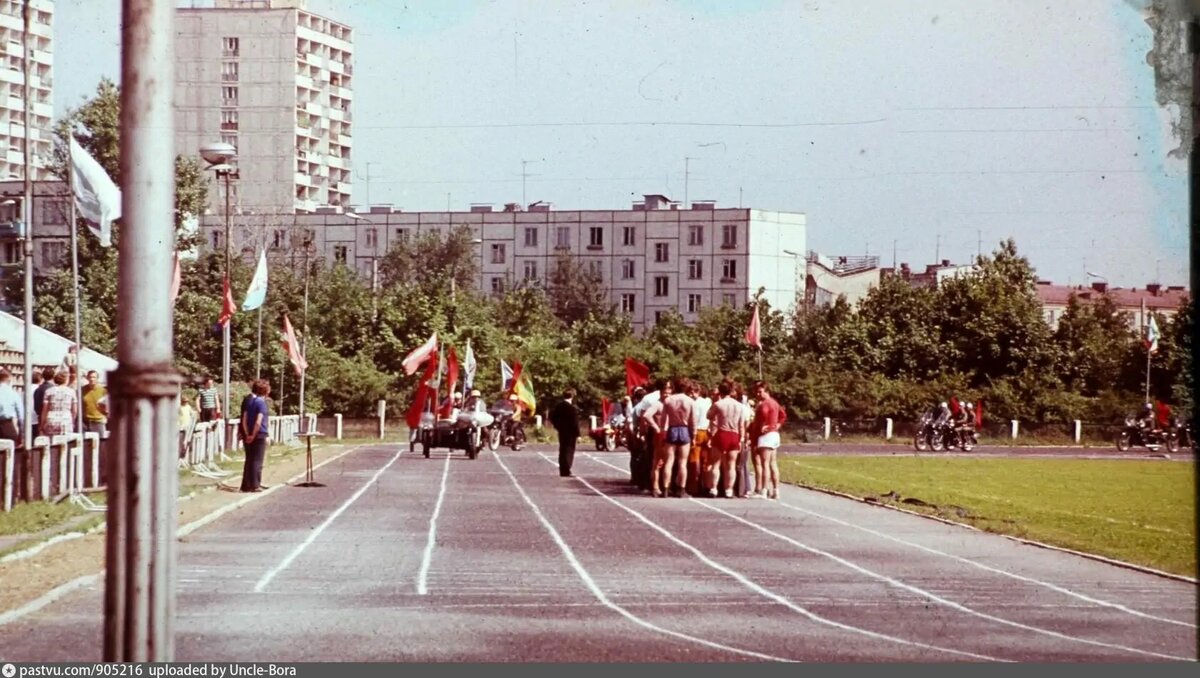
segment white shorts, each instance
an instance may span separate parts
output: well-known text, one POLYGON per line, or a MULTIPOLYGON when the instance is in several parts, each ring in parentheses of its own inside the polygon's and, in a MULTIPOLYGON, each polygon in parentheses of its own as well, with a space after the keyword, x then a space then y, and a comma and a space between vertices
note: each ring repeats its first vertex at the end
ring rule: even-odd
POLYGON ((760 448, 778 449, 781 444, 780 434, 777 432, 772 432, 761 435, 757 440, 755 447, 760 448))

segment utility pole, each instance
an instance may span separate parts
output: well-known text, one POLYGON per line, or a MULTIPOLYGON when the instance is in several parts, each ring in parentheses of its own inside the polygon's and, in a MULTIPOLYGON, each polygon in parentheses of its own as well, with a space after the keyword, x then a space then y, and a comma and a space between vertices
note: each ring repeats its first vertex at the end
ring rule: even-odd
POLYGON ((980 258, 982 255, 982 237, 981 233, 982 233, 981 229, 977 229, 977 258, 980 258))
POLYGON ((373 162, 365 162, 366 172, 363 178, 365 182, 365 201, 368 212, 371 204, 370 199, 370 189, 371 173, 370 169, 372 164, 380 164, 373 162))
MULTIPOLYGON (((32 381, 33 269, 33 232, 32 215, 33 190, 32 177, 33 168, 31 147, 32 112, 32 15, 31 0, 23 0, 23 59, 24 81, 23 89, 24 101, 24 147, 23 152, 24 180, 21 218, 24 224, 24 239, 22 243, 24 284, 23 371, 23 389, 25 418, 23 436, 24 450, 32 450, 32 430, 33 394, 32 381)), ((69 227, 76 228, 73 222, 69 227)))
POLYGON ((938 234, 936 238, 935 255, 935 264, 940 263, 940 234, 938 234))
POLYGON ((897 265, 897 243, 898 241, 894 239, 893 242, 893 256, 892 267, 894 273, 897 265))
POLYGON ((164 233, 162 225, 173 223, 175 150, 173 109, 175 0, 122 0, 122 70, 120 100, 120 151, 123 235, 119 242, 118 293, 117 344, 118 369, 109 375, 113 427, 106 458, 108 510, 106 535, 103 661, 108 662, 165 662, 174 661, 175 572, 177 556, 178 402, 181 378, 174 368, 170 268, 175 240, 172 229, 164 233))
POLYGON ((528 205, 526 193, 526 181, 528 176, 537 176, 527 173, 526 168, 528 164, 544 161, 544 157, 543 159, 529 160, 521 159, 522 170, 521 174, 522 180, 522 209, 525 209, 528 205))
POLYGON ((688 209, 690 172, 690 160, 697 158, 685 157, 685 184, 684 188, 685 192, 684 197, 684 209, 688 209))
POLYGON ((739 186, 739 209, 743 207, 743 188, 739 186))

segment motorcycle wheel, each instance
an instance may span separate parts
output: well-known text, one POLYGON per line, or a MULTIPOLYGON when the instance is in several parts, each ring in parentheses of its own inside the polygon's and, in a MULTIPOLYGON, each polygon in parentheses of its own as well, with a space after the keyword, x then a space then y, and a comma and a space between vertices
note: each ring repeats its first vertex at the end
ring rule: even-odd
POLYGON ((1124 452, 1130 449, 1130 436, 1128 432, 1121 432, 1116 439, 1116 447, 1119 451, 1124 452))
POLYGON ((609 433, 605 435, 604 442, 604 450, 611 452, 616 449, 616 433, 609 433))
POLYGON ((926 451, 929 447, 927 436, 924 431, 918 431, 914 437, 914 446, 917 451, 926 451))
POLYGON ((932 451, 943 451, 946 447, 946 443, 941 432, 935 431, 930 435, 929 446, 932 451))
POLYGON ((1180 447, 1177 435, 1173 433, 1167 433, 1165 436, 1165 445, 1169 453, 1177 453, 1180 447))
POLYGON ((605 451, 605 443, 603 438, 596 438, 594 441, 596 451, 605 451))
POLYGON ((960 438, 960 447, 963 452, 970 452, 974 447, 973 435, 969 434, 962 434, 960 438))
POLYGON ((501 438, 501 433, 499 429, 495 428, 488 431, 487 442, 487 446, 490 451, 494 451, 498 449, 501 438))

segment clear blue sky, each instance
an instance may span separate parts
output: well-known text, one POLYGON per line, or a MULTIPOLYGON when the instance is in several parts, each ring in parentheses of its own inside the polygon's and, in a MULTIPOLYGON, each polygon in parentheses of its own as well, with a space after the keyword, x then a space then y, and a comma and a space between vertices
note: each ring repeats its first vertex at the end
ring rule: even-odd
MULTIPOLYGON (((1045 279, 1079 284, 1091 270, 1116 285, 1141 287, 1157 275, 1164 284, 1188 284, 1186 165, 1169 158, 1168 113, 1155 105, 1152 70, 1144 63, 1152 35, 1131 1, 925 0, 742 0, 568 2, 564 0, 309 0, 309 9, 355 27, 355 202, 364 203, 369 162, 371 202, 418 210, 465 209, 468 203, 521 201, 521 159, 528 160, 527 200, 550 200, 560 209, 625 207, 639 194, 659 192, 684 199, 685 157, 691 157, 688 198, 807 213, 808 247, 829 254, 877 254, 890 266, 895 240, 898 260, 920 267, 940 256, 960 263, 1011 235, 1045 279)), ((119 0, 57 0, 55 72, 56 111, 77 104, 102 76, 119 76, 119 0)))

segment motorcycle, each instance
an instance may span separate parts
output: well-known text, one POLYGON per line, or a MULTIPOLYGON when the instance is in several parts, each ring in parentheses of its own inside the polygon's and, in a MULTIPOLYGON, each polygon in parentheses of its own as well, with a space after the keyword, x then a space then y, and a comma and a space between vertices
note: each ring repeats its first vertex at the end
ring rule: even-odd
POLYGON ((965 452, 971 452, 978 443, 977 432, 971 427, 958 428, 951 422, 936 425, 931 414, 925 413, 918 422, 917 432, 914 437, 914 447, 919 451, 931 450, 936 451, 950 450, 957 448, 965 452))
POLYGON ((917 451, 925 451, 931 448, 933 436, 933 418, 928 412, 922 415, 917 424, 917 430, 914 436, 914 446, 917 451))
POLYGON ((607 424, 590 430, 589 435, 593 440, 597 451, 614 451, 618 446, 625 447, 627 443, 626 437, 625 416, 618 414, 612 417, 607 424))
POLYGON ((1179 438, 1175 430, 1171 429, 1162 430, 1150 429, 1140 426, 1135 418, 1130 417, 1125 420, 1123 428, 1116 438, 1116 446, 1119 451, 1124 452, 1135 446, 1141 446, 1153 451, 1164 445, 1169 452, 1174 453, 1179 450, 1179 438))
POLYGON ((484 439, 489 450, 494 451, 502 445, 511 447, 512 451, 519 451, 526 441, 523 424, 514 419, 512 411, 498 410, 492 410, 494 419, 491 425, 484 430, 484 439))
POLYGON ((1193 448, 1194 444, 1192 434, 1192 429, 1190 420, 1181 420, 1172 416, 1170 423, 1170 429, 1176 436, 1178 447, 1183 448, 1193 448))

